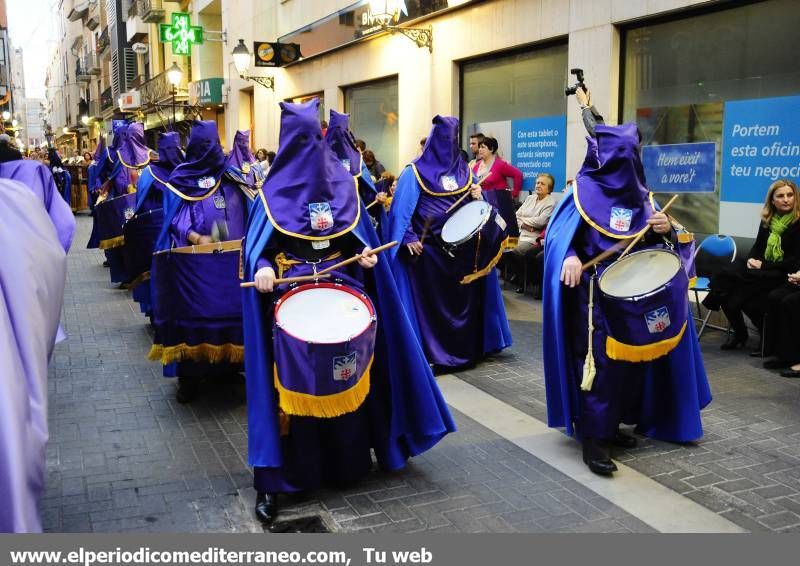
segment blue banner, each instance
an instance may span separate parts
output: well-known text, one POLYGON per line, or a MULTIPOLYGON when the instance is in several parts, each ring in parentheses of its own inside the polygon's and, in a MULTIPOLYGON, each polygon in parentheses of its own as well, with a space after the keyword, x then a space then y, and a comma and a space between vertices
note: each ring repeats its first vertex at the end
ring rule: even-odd
POLYGON ((642 157, 648 188, 657 192, 714 192, 716 181, 716 143, 712 142, 656 145, 642 147, 642 157))
POLYGON ((785 178, 797 180, 800 176, 800 129, 796 126, 800 115, 800 96, 725 102, 724 111, 722 168, 721 177, 721 201, 752 203, 762 203, 770 183, 778 179, 785 178))
POLYGON ((533 191, 536 176, 542 173, 550 173, 555 179, 554 190, 561 190, 566 182, 566 115, 511 120, 511 141, 513 146, 511 163, 523 172, 523 190, 533 191))

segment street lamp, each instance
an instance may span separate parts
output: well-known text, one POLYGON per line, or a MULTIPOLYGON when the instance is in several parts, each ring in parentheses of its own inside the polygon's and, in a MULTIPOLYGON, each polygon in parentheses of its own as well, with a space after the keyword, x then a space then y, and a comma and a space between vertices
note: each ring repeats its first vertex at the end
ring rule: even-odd
POLYGON ((167 71, 167 77, 168 81, 172 86, 172 104, 173 124, 173 128, 175 127, 176 121, 175 99, 178 85, 181 83, 183 72, 175 61, 172 66, 167 71))
POLYGON ((393 34, 398 32, 407 37, 416 43, 418 47, 427 47, 432 54, 432 27, 422 28, 415 28, 401 27, 391 24, 398 21, 401 13, 402 12, 408 15, 404 0, 369 0, 369 16, 372 22, 378 25, 382 31, 387 31, 393 34))
POLYGON ((11 115, 9 111, 7 110, 6 110, 2 112, 2 117, 4 121, 8 121, 10 119, 11 115))
POLYGON ((274 90, 274 77, 269 77, 251 76, 246 74, 250 66, 251 53, 245 44, 243 39, 239 39, 239 42, 232 52, 235 66, 240 77, 245 80, 249 80, 257 83, 266 88, 274 90))

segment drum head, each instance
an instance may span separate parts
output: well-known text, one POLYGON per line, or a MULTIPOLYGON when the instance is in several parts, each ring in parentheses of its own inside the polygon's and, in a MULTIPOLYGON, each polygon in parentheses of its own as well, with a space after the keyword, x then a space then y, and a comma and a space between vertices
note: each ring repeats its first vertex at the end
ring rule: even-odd
POLYGON ((606 295, 618 298, 630 298, 647 294, 662 287, 674 278, 675 274, 682 268, 680 259, 674 252, 658 249, 635 252, 612 264, 604 271, 599 280, 599 288, 606 295))
POLYGON ((371 303, 356 291, 348 287, 325 284, 302 286, 287 293, 276 306, 275 321, 284 331, 296 338, 307 342, 323 344, 341 343, 361 334, 370 326, 374 312, 371 303))
POLYGON ((491 205, 485 201, 472 201, 457 210, 444 224, 441 235, 442 240, 447 244, 456 245, 469 239, 476 233, 477 233, 489 217, 491 210, 491 205))

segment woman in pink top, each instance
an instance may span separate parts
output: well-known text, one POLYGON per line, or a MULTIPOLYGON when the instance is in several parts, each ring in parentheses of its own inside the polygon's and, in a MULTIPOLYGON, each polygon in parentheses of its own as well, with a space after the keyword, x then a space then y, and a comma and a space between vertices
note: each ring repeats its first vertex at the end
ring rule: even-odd
POLYGON ((515 198, 519 195, 522 186, 523 176, 520 170, 496 156, 498 145, 497 139, 490 137, 485 137, 478 147, 478 158, 473 165, 472 172, 481 186, 483 198, 498 209, 499 213, 507 223, 509 236, 518 237, 519 231, 513 203, 515 198), (507 178, 513 178, 513 190, 508 190, 507 178))

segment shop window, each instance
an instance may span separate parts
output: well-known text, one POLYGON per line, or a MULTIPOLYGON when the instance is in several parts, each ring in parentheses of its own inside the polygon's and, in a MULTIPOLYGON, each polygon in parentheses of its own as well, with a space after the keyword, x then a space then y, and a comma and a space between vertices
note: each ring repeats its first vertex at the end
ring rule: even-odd
POLYGON ((800 60, 783 38, 792 38, 800 25, 800 11, 795 0, 767 0, 751 4, 629 29, 623 31, 623 87, 622 116, 624 121, 636 121, 642 133, 643 146, 711 142, 716 144, 716 185, 712 191, 686 193, 673 205, 673 214, 693 232, 715 233, 719 226, 720 177, 724 110, 725 101, 786 96, 800 94, 800 60))
POLYGON ((398 80, 396 76, 392 78, 345 88, 345 110, 350 116, 350 127, 355 137, 365 141, 368 149, 373 151, 378 161, 382 163, 386 170, 396 175, 400 173, 399 154, 399 139, 398 80))

